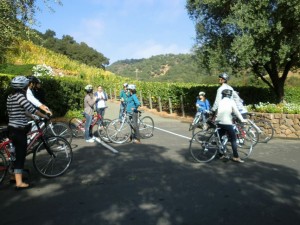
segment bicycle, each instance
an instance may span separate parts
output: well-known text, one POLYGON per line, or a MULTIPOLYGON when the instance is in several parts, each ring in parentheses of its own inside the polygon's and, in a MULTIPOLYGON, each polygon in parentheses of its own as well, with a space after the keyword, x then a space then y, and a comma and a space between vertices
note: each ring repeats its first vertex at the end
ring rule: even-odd
MULTIPOLYGON (((106 131, 107 125, 112 121, 109 119, 103 119, 102 121, 102 118, 100 114, 94 113, 93 119, 90 127, 90 131, 92 131, 95 125, 96 126, 97 124, 97 131, 98 135, 102 141, 106 142, 110 142, 110 140, 107 136, 107 132, 106 131)), ((69 122, 69 126, 72 131, 73 136, 76 137, 84 137, 85 129, 85 124, 86 120, 85 118, 81 119, 82 118, 73 117, 69 122)), ((81 114, 84 115, 84 113, 81 114)))
MULTIPOLYGON (((49 121, 48 119, 47 124, 43 121, 40 122, 40 128, 43 129, 45 135, 48 136, 60 136, 64 138, 70 143, 72 142, 73 134, 72 136, 72 131, 67 124, 60 122, 52 122, 50 119, 49 121)), ((37 129, 37 128, 33 119, 27 123, 31 126, 31 130, 33 131, 37 129)))
MULTIPOLYGON (((67 140, 60 136, 46 136, 43 131, 39 125, 39 123, 43 121, 47 124, 47 120, 40 119, 35 122, 37 129, 28 133, 27 136, 30 141, 27 147, 27 156, 32 153, 33 155, 32 159, 33 165, 35 169, 38 173, 44 177, 49 178, 57 177, 65 173, 70 166, 73 158, 73 154, 71 145, 67 140)), ((9 147, 12 142, 7 136, 7 128, 2 128, 1 133, 6 133, 5 138, 1 140, 0 147, 0 183, 3 181, 8 171, 12 172, 13 164, 14 159, 13 154, 9 151, 9 147)))
POLYGON ((193 130, 192 131, 192 136, 194 136, 194 134, 201 130, 205 130, 207 129, 207 125, 206 122, 203 121, 203 113, 204 113, 206 118, 208 118, 209 113, 205 112, 197 112, 195 118, 194 118, 192 123, 190 124, 189 131, 193 130))
MULTIPOLYGON (((190 141, 189 151, 194 160, 201 163, 205 162, 209 162, 213 160, 217 155, 218 152, 224 155, 226 159, 230 159, 233 157, 232 150, 227 147, 229 136, 226 134, 220 137, 219 132, 220 128, 216 122, 212 125, 211 123, 211 128, 205 131, 200 131, 195 134, 190 141)), ((237 133, 237 144, 239 157, 242 159, 245 159, 249 157, 253 149, 253 145, 251 139, 246 136, 241 143, 237 133)))
POLYGON ((266 143, 272 139, 274 135, 274 129, 271 123, 271 122, 268 121, 264 119, 252 120, 250 119, 256 114, 252 113, 249 113, 249 118, 248 120, 251 125, 256 129, 259 134, 259 138, 258 142, 262 143, 266 143))
MULTIPOLYGON (((127 110, 124 110, 121 120, 118 118, 111 121, 108 125, 106 130, 108 138, 114 143, 119 144, 121 144, 127 142, 132 136, 134 131, 133 126, 132 116, 125 111, 127 110)), ((154 123, 153 119, 149 116, 145 116, 141 118, 142 111, 138 111, 139 115, 138 116, 138 120, 139 130, 141 138, 149 138, 153 136, 154 127, 154 123)))

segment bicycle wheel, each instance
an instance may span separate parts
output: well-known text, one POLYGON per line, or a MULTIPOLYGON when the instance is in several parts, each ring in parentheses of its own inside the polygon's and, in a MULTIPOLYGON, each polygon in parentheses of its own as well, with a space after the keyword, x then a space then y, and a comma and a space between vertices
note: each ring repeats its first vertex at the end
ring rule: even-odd
MULTIPOLYGON (((246 135, 246 140, 251 139, 252 143, 252 147, 253 147, 258 143, 259 139, 259 134, 257 130, 252 126, 250 125, 236 124, 236 125, 238 128, 240 135, 237 136, 237 138, 241 138, 243 139, 246 135)), ((247 146, 250 147, 249 142, 248 144, 248 140, 246 143, 245 141, 245 146, 247 149, 247 146)))
POLYGON ((261 120, 254 121, 256 125, 260 128, 261 132, 260 134, 260 138, 259 142, 264 143, 266 143, 273 138, 274 134, 274 129, 272 125, 269 121, 263 119, 259 119, 261 120))
POLYGON ((253 149, 253 138, 252 134, 247 131, 246 132, 241 134, 237 134, 237 149, 239 156, 241 159, 245 159, 249 157, 253 149))
POLYGON ((189 150, 191 154, 191 155, 195 161, 203 163, 212 161, 215 157, 217 153, 219 148, 218 146, 218 142, 217 138, 214 134, 210 133, 210 137, 206 131, 198 131, 193 137, 190 142, 189 150))
POLYGON ((72 162, 73 154, 71 146, 69 142, 63 138, 59 136, 54 136, 45 138, 46 146, 42 141, 38 146, 33 153, 33 165, 37 172, 43 176, 48 178, 55 177, 59 176, 66 172, 72 162))
POLYGON ((0 152, 0 184, 3 181, 7 173, 8 169, 8 164, 6 159, 2 152, 0 152))
POLYGON ((154 123, 153 119, 149 116, 144 116, 146 117, 141 118, 139 122, 139 130, 141 138, 149 138, 153 136, 154 127, 154 123))
POLYGON ((85 130, 83 121, 81 119, 77 118, 72 118, 69 122, 69 128, 71 129, 72 133, 73 136, 76 137, 83 137, 84 135, 85 130))
POLYGON ((102 141, 103 139, 103 141, 108 143, 111 142, 107 135, 107 131, 106 131, 108 124, 112 121, 109 119, 103 119, 102 124, 103 125, 98 125, 97 128, 98 136, 99 136, 102 141))
POLYGON ((201 131, 205 131, 203 128, 203 124, 204 123, 200 122, 196 124, 191 128, 192 130, 192 136, 193 136, 197 133, 201 131))
POLYGON ((56 122, 54 123, 50 123, 47 127, 45 133, 46 136, 60 136, 64 138, 70 143, 72 142, 73 134, 72 136, 72 131, 68 125, 64 123, 60 122, 56 122))
POLYGON ((128 122, 125 121, 124 123, 119 120, 120 119, 114 119, 116 120, 112 120, 108 125, 106 129, 108 138, 111 142, 119 144, 124 143, 131 137, 131 128, 128 122))

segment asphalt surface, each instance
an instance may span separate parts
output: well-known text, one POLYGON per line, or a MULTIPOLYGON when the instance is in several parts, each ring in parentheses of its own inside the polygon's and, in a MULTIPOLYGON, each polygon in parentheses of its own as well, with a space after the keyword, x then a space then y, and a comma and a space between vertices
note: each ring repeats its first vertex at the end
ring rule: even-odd
MULTIPOLYGON (((224 224, 233 225, 286 224, 291 225, 300 223, 300 181, 299 177, 300 167, 300 160, 299 140, 273 139, 267 144, 257 144, 250 158, 243 164, 216 160, 206 164, 195 163, 190 156, 188 149, 191 134, 188 130, 189 124, 176 119, 164 118, 145 111, 144 115, 151 115, 155 122, 156 129, 152 138, 142 140, 142 144, 127 143, 122 145, 110 144, 108 148, 98 143, 87 143, 80 139, 75 139, 72 143, 74 155, 73 163, 67 173, 60 177, 49 179, 42 178, 32 167, 30 155, 27 160, 26 166, 31 172, 29 178, 34 187, 30 189, 17 192, 12 185, 5 182, 0 185, 0 225, 70 225, 74 224, 129 225, 193 225, 208 224, 219 225, 224 224)), ((106 112, 106 118, 116 118, 118 111, 118 104, 109 102, 109 107, 106 112)))

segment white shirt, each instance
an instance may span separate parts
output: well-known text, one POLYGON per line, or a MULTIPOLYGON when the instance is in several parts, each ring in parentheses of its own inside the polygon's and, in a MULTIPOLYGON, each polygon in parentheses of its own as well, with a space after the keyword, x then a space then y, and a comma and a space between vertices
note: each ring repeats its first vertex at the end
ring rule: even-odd
POLYGON ((39 100, 35 98, 33 94, 31 89, 29 88, 27 88, 26 96, 29 102, 30 101, 35 107, 39 108, 42 104, 43 105, 39 100))
POLYGON ((98 100, 96 108, 106 108, 106 102, 105 104, 106 98, 106 97, 104 93, 105 92, 96 92, 96 97, 99 98, 99 102, 98 100))
POLYGON ((231 86, 226 83, 224 83, 218 88, 214 104, 212 108, 211 109, 212 111, 216 111, 218 108, 219 102, 222 98, 222 91, 226 89, 232 90, 233 93, 232 94, 233 96, 237 95, 231 86))
POLYGON ((217 121, 221 124, 230 125, 232 125, 232 113, 233 113, 238 117, 241 122, 245 121, 242 116, 237 107, 234 101, 234 100, 231 99, 227 97, 225 97, 219 101, 219 103, 216 120, 217 121))

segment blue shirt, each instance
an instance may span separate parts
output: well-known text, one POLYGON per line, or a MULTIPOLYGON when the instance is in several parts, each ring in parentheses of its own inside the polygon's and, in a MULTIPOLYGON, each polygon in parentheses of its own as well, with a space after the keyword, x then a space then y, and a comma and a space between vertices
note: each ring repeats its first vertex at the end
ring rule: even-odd
POLYGON ((132 113, 133 112, 132 109, 133 107, 135 111, 136 110, 137 110, 140 105, 141 105, 136 95, 137 94, 131 94, 133 95, 129 95, 127 99, 127 105, 126 110, 128 113, 132 113))
POLYGON ((210 109, 210 104, 208 100, 206 99, 204 102, 202 101, 198 98, 196 102, 196 106, 198 103, 199 107, 197 107, 197 111, 199 112, 203 112, 207 110, 208 112, 210 109))

